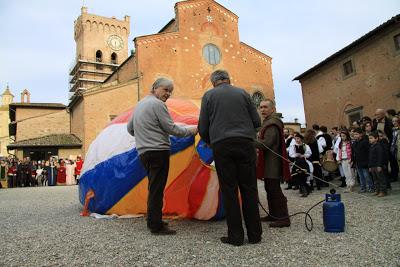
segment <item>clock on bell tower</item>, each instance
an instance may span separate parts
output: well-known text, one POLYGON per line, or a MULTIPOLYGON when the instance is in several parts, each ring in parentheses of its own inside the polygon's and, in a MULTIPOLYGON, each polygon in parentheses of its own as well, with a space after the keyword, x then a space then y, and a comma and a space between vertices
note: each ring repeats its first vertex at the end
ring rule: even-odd
POLYGON ((81 14, 74 23, 74 37, 76 44, 76 58, 74 67, 70 71, 70 92, 73 94, 80 90, 85 90, 100 84, 128 57, 128 41, 130 30, 130 16, 125 16, 123 20, 119 20, 114 17, 109 18, 92 14, 87 14, 87 7, 81 7, 81 14))

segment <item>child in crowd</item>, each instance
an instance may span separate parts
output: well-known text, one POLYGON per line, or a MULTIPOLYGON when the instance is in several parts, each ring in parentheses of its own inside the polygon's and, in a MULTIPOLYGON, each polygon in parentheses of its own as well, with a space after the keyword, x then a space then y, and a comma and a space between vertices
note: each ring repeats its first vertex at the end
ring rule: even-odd
POLYGON ((364 131, 367 136, 369 136, 369 135, 372 131, 372 122, 370 121, 368 121, 364 123, 364 131))
POLYGON ((359 193, 373 192, 373 183, 368 170, 369 150, 369 146, 370 148, 368 137, 364 133, 361 128, 354 129, 354 136, 356 140, 353 145, 352 149, 353 155, 353 159, 356 170, 360 180, 360 189, 359 193))
MULTIPOLYGON (((316 182, 317 190, 321 190, 322 184, 323 186, 323 181, 321 180, 323 177, 321 165, 320 160, 320 154, 323 150, 323 149, 318 142, 315 137, 316 134, 314 130, 310 129, 308 130, 307 130, 304 136, 304 143, 306 143, 310 148, 312 153, 310 157, 306 159, 311 162, 312 162, 314 170, 313 175, 316 180, 316 182)), ((313 185, 313 179, 312 178, 311 183, 311 190, 315 189, 314 188, 313 185)))
POLYGON ((300 188, 301 197, 307 197, 311 191, 310 180, 308 172, 311 173, 313 172, 313 168, 312 163, 307 160, 312 154, 311 150, 309 146, 303 143, 303 137, 300 133, 296 133, 294 139, 295 137, 295 144, 289 147, 289 157, 294 158, 294 164, 292 167, 291 171, 294 184, 298 185, 300 188))
POLYGON ((350 137, 349 132, 345 131, 342 131, 340 135, 341 139, 341 141, 338 148, 338 152, 336 156, 337 161, 341 164, 346 179, 347 191, 348 192, 353 192, 355 183, 355 178, 352 171, 351 167, 352 163, 352 156, 351 141, 350 137))
POLYGON ((369 170, 371 173, 376 187, 376 191, 375 195, 379 197, 383 197, 387 195, 387 191, 386 178, 384 173, 385 155, 385 150, 381 142, 379 142, 379 135, 376 131, 371 133, 369 136, 369 141, 371 145, 369 152, 369 170))

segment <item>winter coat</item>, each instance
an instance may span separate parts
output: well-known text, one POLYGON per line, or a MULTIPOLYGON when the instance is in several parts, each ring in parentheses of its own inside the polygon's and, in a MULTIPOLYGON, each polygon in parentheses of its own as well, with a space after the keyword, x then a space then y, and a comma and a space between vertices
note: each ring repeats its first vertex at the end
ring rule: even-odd
POLYGON ((353 160, 358 168, 368 168, 369 156, 369 152, 370 146, 368 138, 366 135, 362 135, 364 136, 360 139, 362 140, 357 140, 353 145, 353 160))

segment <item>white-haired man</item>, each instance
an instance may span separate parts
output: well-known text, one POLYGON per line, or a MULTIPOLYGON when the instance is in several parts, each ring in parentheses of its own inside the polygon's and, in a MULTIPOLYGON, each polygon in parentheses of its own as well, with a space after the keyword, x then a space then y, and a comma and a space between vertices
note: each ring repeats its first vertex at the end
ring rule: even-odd
POLYGON ((176 231, 169 229, 166 223, 162 221, 163 195, 167 180, 169 171, 170 145, 169 135, 184 137, 197 134, 197 127, 185 128, 174 124, 169 114, 168 109, 165 103, 171 95, 173 90, 173 84, 171 80, 164 78, 159 78, 152 85, 151 93, 140 101, 137 105, 134 113, 127 126, 129 133, 135 137, 136 147, 142 163, 148 174, 149 183, 148 187, 147 216, 147 226, 153 234, 167 235, 176 234, 176 231))

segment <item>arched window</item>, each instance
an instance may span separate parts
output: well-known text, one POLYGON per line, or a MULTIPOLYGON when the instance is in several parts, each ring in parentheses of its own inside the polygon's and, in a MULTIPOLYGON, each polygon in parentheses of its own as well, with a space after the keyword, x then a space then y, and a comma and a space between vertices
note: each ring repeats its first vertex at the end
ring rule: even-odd
POLYGON ((111 63, 113 64, 117 64, 117 55, 114 51, 111 55, 111 63))
POLYGON ((203 47, 203 56, 206 61, 210 64, 212 65, 216 65, 220 63, 221 58, 221 54, 220 51, 216 45, 212 44, 208 44, 203 47))
MULTIPOLYGON (((96 53, 96 62, 102 62, 102 52, 99 50, 97 50, 96 53)), ((98 64, 96 64, 96 69, 102 69, 102 65, 98 64)))
POLYGON ((252 100, 255 106, 258 108, 260 104, 260 102, 264 100, 265 98, 263 94, 261 92, 257 91, 258 92, 253 93, 252 98, 252 100))
POLYGON ((102 52, 99 50, 97 50, 96 55, 96 62, 102 62, 102 52))

